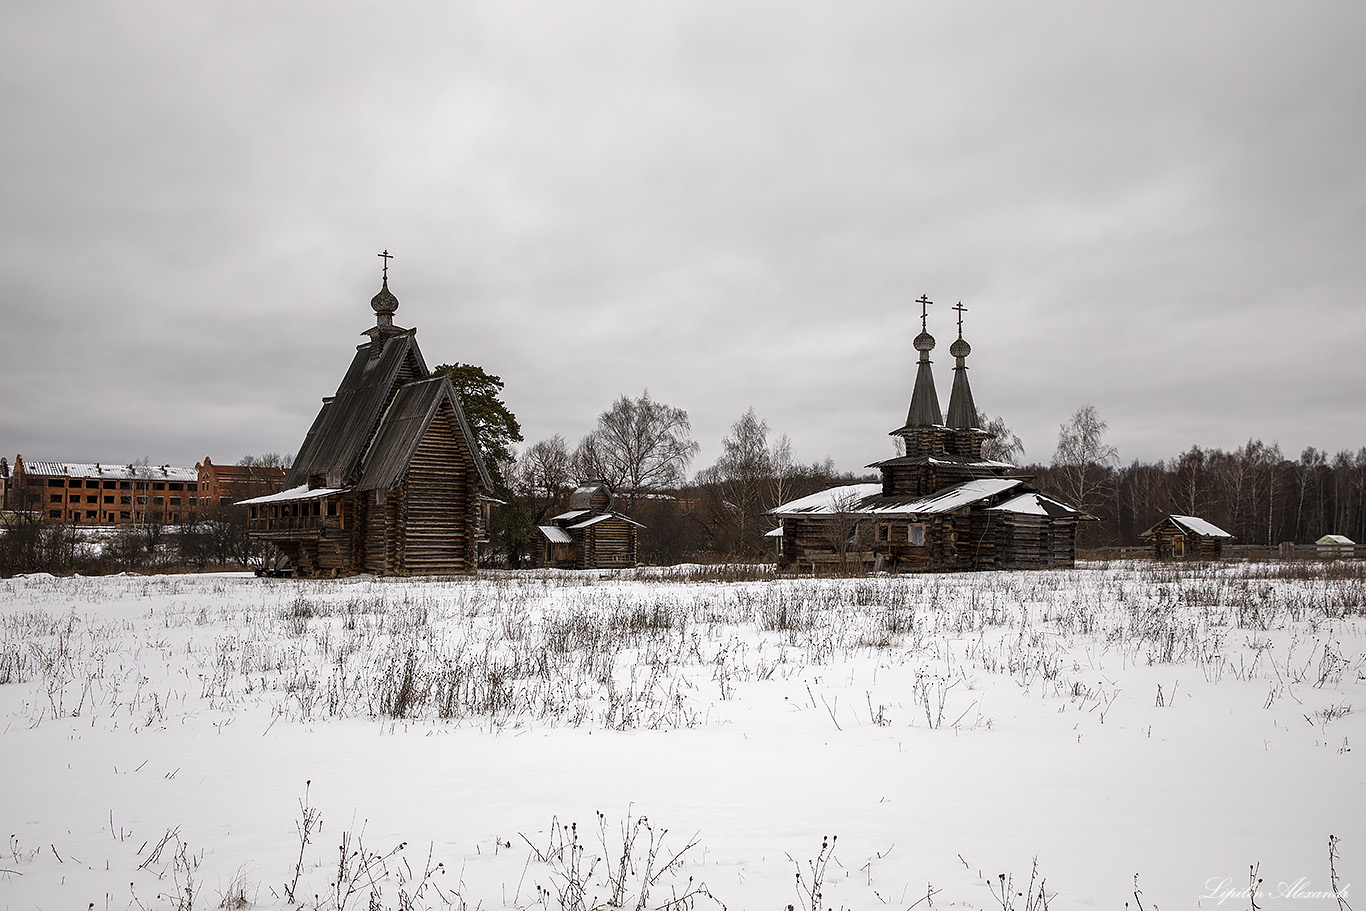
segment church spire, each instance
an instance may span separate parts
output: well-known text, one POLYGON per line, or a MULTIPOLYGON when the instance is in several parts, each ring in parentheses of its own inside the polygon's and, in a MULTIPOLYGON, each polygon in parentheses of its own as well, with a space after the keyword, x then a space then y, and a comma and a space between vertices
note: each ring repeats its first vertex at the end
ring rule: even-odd
POLYGON ((950 353, 956 360, 953 383, 948 408, 948 426, 953 429, 960 430, 974 429, 979 428, 976 409, 968 379, 965 359, 971 352, 971 347, 962 334, 962 315, 965 309, 960 301, 954 309, 958 312, 958 339, 950 346, 950 353))
POLYGON ((935 346, 935 339, 927 330, 927 307, 932 303, 925 294, 915 302, 922 305, 922 331, 914 340, 914 346, 919 352, 918 368, 904 430, 920 427, 942 426, 944 422, 934 383, 929 353, 935 346))

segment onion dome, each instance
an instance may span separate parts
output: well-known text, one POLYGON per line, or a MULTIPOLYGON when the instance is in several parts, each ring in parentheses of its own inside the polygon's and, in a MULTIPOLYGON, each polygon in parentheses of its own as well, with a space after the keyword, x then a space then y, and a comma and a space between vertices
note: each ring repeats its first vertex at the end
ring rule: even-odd
POLYGON ((399 302, 395 295, 388 289, 386 276, 383 280, 382 289, 372 298, 371 303, 372 308, 377 315, 379 326, 392 326, 392 316, 399 306, 399 302))

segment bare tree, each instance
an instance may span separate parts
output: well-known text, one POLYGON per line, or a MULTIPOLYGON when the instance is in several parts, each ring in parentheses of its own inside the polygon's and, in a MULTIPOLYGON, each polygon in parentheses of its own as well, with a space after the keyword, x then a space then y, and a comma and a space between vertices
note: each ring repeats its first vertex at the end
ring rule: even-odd
POLYGON ((518 457, 516 464, 516 491, 529 504, 534 521, 540 521, 573 485, 576 479, 573 474, 571 456, 563 435, 556 434, 549 439, 538 441, 518 457))
POLYGON ((687 411, 653 400, 646 389, 637 400, 621 396, 609 410, 599 416, 596 429, 581 442, 574 456, 575 464, 585 478, 601 477, 623 492, 632 503, 636 497, 652 490, 675 488, 684 484, 686 466, 701 448, 692 438, 687 411))
POLYGON ((751 558, 762 551, 762 541, 759 532, 760 517, 765 506, 773 467, 767 442, 768 428, 751 407, 733 424, 729 435, 722 440, 722 453, 715 465, 699 473, 697 482, 711 490, 710 523, 718 538, 719 550, 751 558))
POLYGON ((259 456, 245 455, 239 460, 239 466, 249 468, 288 469, 292 466, 293 455, 285 455, 272 451, 267 451, 259 456))
POLYGON ((776 506, 785 502, 790 498, 791 484, 798 468, 793 459, 790 439, 787 434, 781 434, 769 450, 769 461, 772 472, 772 494, 770 506, 776 506))
POLYGON ((991 417, 979 411, 977 415, 978 424, 988 435, 982 445, 982 458, 989 460, 1016 464, 1025 456, 1025 449, 1020 437, 1009 428, 1003 417, 991 417))
POLYGON ((1178 458, 1168 462, 1167 469, 1170 479, 1170 500, 1179 514, 1194 516, 1204 516, 1210 482, 1208 476, 1209 471, 1208 454, 1197 446, 1193 446, 1178 458))
POLYGON ((862 498, 857 487, 851 486, 834 492, 831 502, 831 511, 824 525, 824 537, 832 547, 838 559, 841 571, 846 574, 849 570, 852 553, 858 548, 860 529, 862 518, 858 511, 862 498))
POLYGON ((1067 423, 1061 425, 1052 465, 1065 494, 1077 505, 1084 509, 1094 506, 1111 479, 1111 470, 1118 461, 1118 450, 1104 441, 1109 424, 1102 419, 1094 405, 1088 404, 1078 409, 1067 423))

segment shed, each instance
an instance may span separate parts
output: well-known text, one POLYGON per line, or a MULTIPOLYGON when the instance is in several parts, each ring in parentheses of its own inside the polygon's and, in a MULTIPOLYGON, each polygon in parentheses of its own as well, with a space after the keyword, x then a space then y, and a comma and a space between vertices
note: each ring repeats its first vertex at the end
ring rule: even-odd
POLYGON ((1173 559, 1218 560, 1222 555, 1223 543, 1232 540, 1233 535, 1205 520, 1197 517, 1177 515, 1169 515, 1141 534, 1141 538, 1152 542, 1153 556, 1158 559, 1173 559))
POLYGON ((540 561, 546 566, 578 569, 634 567, 638 559, 638 531, 643 525, 612 509, 615 496, 606 480, 596 479, 576 488, 571 495, 567 511, 552 518, 549 525, 538 526, 544 542, 540 561))
POLYGON ((396 328, 391 321, 399 302, 387 287, 387 266, 381 290, 370 302, 378 323, 364 333, 371 340, 359 345, 336 393, 326 399, 301 445, 281 492, 240 501, 249 509, 249 534, 284 551, 298 576, 343 575, 364 572, 387 575, 475 574, 478 544, 485 538, 491 481, 451 380, 430 373, 419 349, 415 329, 396 328))
POLYGON ((1318 556, 1329 558, 1340 557, 1351 557, 1355 555, 1356 543, 1345 536, 1337 534, 1326 534, 1315 541, 1318 556))

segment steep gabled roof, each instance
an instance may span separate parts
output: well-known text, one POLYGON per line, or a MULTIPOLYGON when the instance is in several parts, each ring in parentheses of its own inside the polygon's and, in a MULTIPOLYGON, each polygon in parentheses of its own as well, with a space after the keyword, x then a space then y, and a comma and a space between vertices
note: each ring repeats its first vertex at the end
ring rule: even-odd
POLYGON ((610 510, 614 499, 614 495, 610 485, 605 480, 597 479, 583 483, 570 494, 569 509, 591 509, 598 508, 610 510), (595 504, 594 500, 601 500, 601 505, 595 504))
POLYGON ((583 528, 600 523, 600 522, 613 519, 624 522, 638 528, 645 528, 643 524, 635 521, 619 513, 611 512, 606 512, 595 515, 585 520, 565 527, 572 530, 583 528))
POLYGON ((429 373, 416 342, 414 331, 409 330, 387 335, 379 340, 359 346, 355 356, 335 395, 324 402, 297 455, 284 486, 289 487, 307 483, 309 477, 336 474, 345 484, 356 472, 360 459, 397 384, 404 378, 426 378, 429 373), (376 345, 380 350, 372 357, 376 345))
POLYGON ((363 473, 357 485, 362 490, 391 488, 402 478, 430 426, 440 413, 443 403, 448 404, 458 423, 458 428, 475 465, 481 487, 486 490, 493 486, 452 384, 444 374, 404 385, 397 389, 365 454, 363 473))

